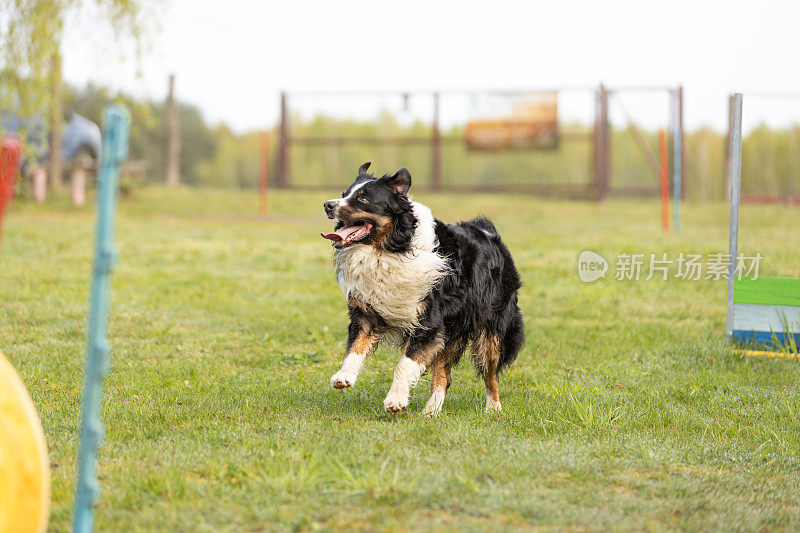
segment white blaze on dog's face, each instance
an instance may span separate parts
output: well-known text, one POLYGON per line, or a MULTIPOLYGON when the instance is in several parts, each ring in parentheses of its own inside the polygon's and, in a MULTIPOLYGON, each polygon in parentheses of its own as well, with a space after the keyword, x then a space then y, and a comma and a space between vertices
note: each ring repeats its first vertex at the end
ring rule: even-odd
POLYGON ((386 175, 377 179, 371 174, 366 173, 371 163, 365 163, 359 169, 356 179, 350 187, 342 193, 342 197, 326 201, 323 205, 326 216, 330 219, 336 219, 337 223, 333 232, 320 234, 325 238, 334 241, 333 246, 338 249, 343 249, 356 244, 379 244, 387 235, 397 214, 402 208, 404 200, 408 206, 407 194, 411 184, 411 177, 406 169, 402 169, 392 176, 386 175))

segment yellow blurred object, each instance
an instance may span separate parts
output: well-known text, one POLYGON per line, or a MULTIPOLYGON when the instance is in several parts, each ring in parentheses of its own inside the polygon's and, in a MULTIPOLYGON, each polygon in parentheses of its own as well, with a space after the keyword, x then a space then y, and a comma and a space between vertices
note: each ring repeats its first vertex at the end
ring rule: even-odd
POLYGON ((743 350, 742 352, 745 356, 752 357, 777 358, 786 358, 791 359, 800 358, 800 354, 793 352, 762 351, 758 350, 743 350))
POLYGON ((28 392, 16 372, 4 356, 0 352, 0 532, 35 533, 46 531, 50 504, 50 484, 49 465, 45 440, 39 419, 28 392))

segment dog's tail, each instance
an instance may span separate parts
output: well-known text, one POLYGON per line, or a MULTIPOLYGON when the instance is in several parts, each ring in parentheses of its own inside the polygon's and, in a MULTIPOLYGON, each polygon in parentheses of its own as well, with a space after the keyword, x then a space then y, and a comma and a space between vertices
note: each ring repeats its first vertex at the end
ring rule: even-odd
POLYGON ((489 233, 493 234, 498 235, 498 232, 494 224, 491 220, 484 216, 480 216, 470 221, 470 223, 479 228, 489 233))

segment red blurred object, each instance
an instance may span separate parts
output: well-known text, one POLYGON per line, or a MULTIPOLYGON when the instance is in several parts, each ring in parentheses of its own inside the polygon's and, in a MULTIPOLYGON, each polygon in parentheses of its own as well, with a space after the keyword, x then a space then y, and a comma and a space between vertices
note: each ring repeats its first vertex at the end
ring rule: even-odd
POLYGON ((20 170, 21 154, 21 147, 20 143, 16 138, 5 136, 0 141, 0 231, 2 228, 2 223, 3 213, 13 197, 15 189, 15 183, 20 170))

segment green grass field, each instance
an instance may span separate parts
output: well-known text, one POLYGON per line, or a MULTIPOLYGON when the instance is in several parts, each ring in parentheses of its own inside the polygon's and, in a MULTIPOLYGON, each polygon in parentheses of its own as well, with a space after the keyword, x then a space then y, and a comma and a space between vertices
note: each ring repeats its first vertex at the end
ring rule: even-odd
MULTIPOLYGON (((108 433, 98 461, 103 493, 96 514, 99 531, 444 530, 800 530, 800 360, 748 360, 724 344, 725 281, 615 281, 613 262, 619 253, 714 253, 727 251, 727 208, 724 204, 684 206, 684 232, 662 235, 657 203, 651 201, 555 202, 520 196, 416 195, 446 222, 483 213, 493 218, 513 253, 524 282, 520 300, 528 337, 518 361, 501 380, 502 414, 485 415, 483 386, 466 360, 455 372, 441 417, 429 420, 420 414, 429 390, 427 376, 413 392, 410 412, 389 416, 381 407, 399 351, 383 348, 369 360, 355 388, 338 392, 328 384, 342 357, 347 320, 346 305, 332 274, 329 243, 318 236, 331 225, 321 214, 321 203, 334 192, 274 192, 268 219, 257 219, 254 193, 144 188, 120 204, 117 239, 121 259, 114 275, 111 322, 112 368, 106 382, 104 417, 108 433), (588 248, 613 261, 607 278, 585 285, 577 277, 577 255, 588 248)), ((50 448, 53 482, 51 530, 64 532, 71 525, 94 213, 56 202, 41 206, 18 201, 6 218, 0 255, 0 348, 20 372, 40 413, 50 448)), ((764 255, 761 275, 800 276, 800 207, 744 207, 740 250, 764 255)))

